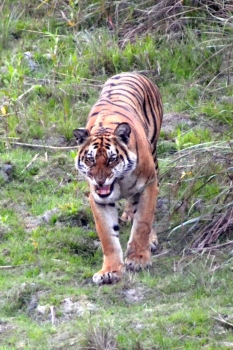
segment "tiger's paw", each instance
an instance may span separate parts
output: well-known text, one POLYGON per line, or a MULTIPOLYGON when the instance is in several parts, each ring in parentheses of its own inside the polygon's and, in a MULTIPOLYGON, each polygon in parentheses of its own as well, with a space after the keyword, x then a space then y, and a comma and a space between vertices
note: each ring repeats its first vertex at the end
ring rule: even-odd
POLYGON ((132 271, 137 272, 143 269, 145 269, 151 266, 151 257, 150 259, 151 254, 150 251, 144 251, 138 254, 132 253, 131 254, 127 253, 126 256, 125 263, 126 271, 132 271))
POLYGON ((152 253, 155 253, 158 247, 158 239, 156 234, 152 234, 154 235, 151 235, 150 242, 150 248, 152 253))
POLYGON ((121 220, 124 222, 131 222, 133 220, 134 216, 134 211, 133 204, 131 203, 127 203, 124 210, 123 215, 122 213, 121 220))
POLYGON ((94 274, 93 278, 93 282, 99 285, 108 284, 113 284, 118 282, 122 277, 122 272, 120 271, 110 271, 100 270, 100 271, 94 274))
POLYGON ((124 211, 120 219, 124 222, 128 222, 132 221, 132 219, 128 214, 128 213, 124 211))

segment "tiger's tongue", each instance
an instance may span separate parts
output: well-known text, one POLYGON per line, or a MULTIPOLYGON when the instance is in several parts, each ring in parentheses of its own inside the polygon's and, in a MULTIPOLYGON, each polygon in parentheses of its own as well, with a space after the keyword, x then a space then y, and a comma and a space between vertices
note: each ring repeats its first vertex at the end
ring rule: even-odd
POLYGON ((101 195, 106 195, 110 193, 110 186, 105 186, 101 187, 97 189, 97 193, 101 195))

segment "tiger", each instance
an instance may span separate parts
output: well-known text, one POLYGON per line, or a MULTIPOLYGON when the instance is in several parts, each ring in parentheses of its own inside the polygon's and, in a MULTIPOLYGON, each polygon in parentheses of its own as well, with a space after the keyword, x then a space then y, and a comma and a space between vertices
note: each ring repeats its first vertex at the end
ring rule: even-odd
POLYGON ((153 226, 155 209, 158 195, 158 164, 156 150, 156 146, 162 122, 163 114, 162 98, 157 86, 143 74, 133 73, 120 73, 108 79, 104 85, 98 100, 91 109, 87 121, 86 127, 75 129, 73 133, 79 147, 75 162, 75 168, 84 175, 89 185, 90 192, 89 199, 94 218, 96 230, 100 240, 103 254, 103 262, 102 269, 93 275, 93 282, 99 285, 116 283, 121 279, 125 271, 137 271, 151 266, 151 251, 156 249, 158 242, 155 230, 153 226), (119 238, 119 221, 116 203, 123 197, 126 201, 126 206, 121 218, 124 221, 132 221, 132 228, 125 255, 125 262, 119 238))

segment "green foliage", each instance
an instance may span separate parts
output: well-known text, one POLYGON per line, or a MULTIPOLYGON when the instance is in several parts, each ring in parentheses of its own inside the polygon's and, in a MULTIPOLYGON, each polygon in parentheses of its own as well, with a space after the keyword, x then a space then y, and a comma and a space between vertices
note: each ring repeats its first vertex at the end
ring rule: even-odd
POLYGON ((182 149, 187 148, 192 146, 197 145, 204 142, 208 142, 211 141, 211 135, 209 130, 208 129, 204 130, 193 130, 182 133, 181 129, 179 127, 176 132, 177 134, 175 141, 176 147, 178 151, 182 149))

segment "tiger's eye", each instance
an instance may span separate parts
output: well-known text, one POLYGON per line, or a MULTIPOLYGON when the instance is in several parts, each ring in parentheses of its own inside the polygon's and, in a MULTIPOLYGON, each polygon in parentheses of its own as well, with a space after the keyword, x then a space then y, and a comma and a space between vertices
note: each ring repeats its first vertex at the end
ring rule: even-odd
POLYGON ((91 163, 94 163, 94 158, 91 156, 87 156, 86 158, 86 162, 87 161, 91 163))
POLYGON ((108 161, 110 163, 111 163, 117 160, 117 157, 110 157, 108 161))

